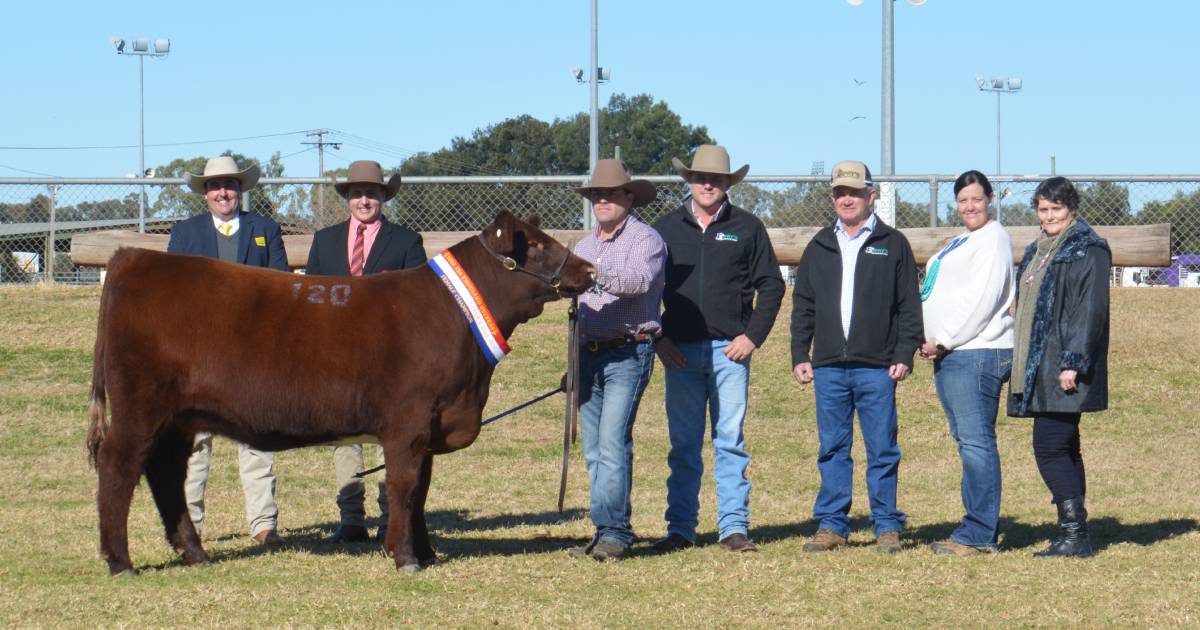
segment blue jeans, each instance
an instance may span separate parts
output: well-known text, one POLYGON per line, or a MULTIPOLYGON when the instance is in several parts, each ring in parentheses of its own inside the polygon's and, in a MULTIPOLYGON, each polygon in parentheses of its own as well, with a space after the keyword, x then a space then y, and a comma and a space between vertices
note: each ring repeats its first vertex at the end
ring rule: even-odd
POLYGON ((706 420, 706 407, 711 418, 717 503, 717 521, 719 540, 736 533, 749 534, 749 496, 751 485, 745 473, 750 460, 744 444, 743 426, 746 412, 750 363, 733 361, 723 354, 729 338, 677 343, 687 362, 684 367, 666 370, 665 381, 666 410, 671 447, 668 458, 670 473, 667 480, 667 532, 681 535, 694 542, 699 510, 699 492, 703 473, 702 450, 706 420))
POLYGON ((1002 486, 1000 459, 997 446, 995 427, 1001 387, 1011 371, 1012 349, 954 350, 934 364, 937 393, 947 417, 950 433, 957 443, 962 465, 961 495, 966 514, 961 524, 951 535, 951 540, 961 544, 983 549, 997 549, 1002 486))
POLYGON ((595 541, 605 540, 627 546, 635 540, 631 525, 631 494, 633 461, 633 426, 640 401, 651 375, 654 356, 653 343, 640 343, 614 349, 580 350, 579 415, 581 441, 587 465, 590 487, 590 516, 596 528, 595 541))
POLYGON ((819 441, 818 466, 822 482, 812 511, 821 528, 831 530, 843 537, 848 537, 850 529, 849 511, 852 503, 853 463, 851 452, 853 437, 853 417, 857 410, 867 457, 866 478, 874 535, 903 530, 907 516, 896 508, 898 473, 901 456, 897 441, 896 383, 888 376, 888 368, 858 363, 841 363, 814 368, 816 410, 819 441))

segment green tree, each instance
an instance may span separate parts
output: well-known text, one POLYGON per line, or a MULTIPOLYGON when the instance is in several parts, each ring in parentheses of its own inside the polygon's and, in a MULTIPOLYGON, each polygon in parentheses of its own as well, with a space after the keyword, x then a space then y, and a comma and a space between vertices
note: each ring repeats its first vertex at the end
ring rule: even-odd
MULTIPOLYGON (((431 153, 425 152, 410 157, 400 166, 403 175, 579 175, 588 172, 588 114, 581 113, 548 123, 525 114, 474 131, 469 138, 457 137, 451 141, 451 146, 431 153)), ((645 94, 629 97, 616 93, 600 113, 600 155, 612 157, 616 147, 621 146, 622 157, 632 172, 639 175, 672 173, 671 157, 687 157, 699 144, 714 143, 705 128, 686 125, 665 103, 645 94)))
MULTIPOLYGON (((404 176, 539 175, 580 175, 588 172, 588 116, 583 113, 548 123, 524 114, 475 131, 470 137, 455 137, 449 147, 433 152, 424 152, 406 159, 399 169, 404 176)), ((581 201, 565 187, 483 184, 472 186, 402 188, 398 203, 403 220, 417 230, 455 230, 488 222, 496 208, 508 208, 517 213, 539 212, 547 227, 569 229, 580 227, 581 201)), ((612 156, 616 146, 621 146, 622 158, 634 174, 671 174, 670 157, 685 158, 701 144, 714 142, 704 127, 687 126, 664 102, 656 102, 648 95, 626 96, 618 94, 611 97, 608 106, 601 110, 601 156, 612 156)), ((683 196, 668 187, 660 189, 660 201, 638 213, 650 221, 683 196)))
POLYGON ((1079 186, 1080 201, 1078 215, 1086 221, 1094 225, 1127 225, 1136 222, 1131 212, 1129 197, 1129 191, 1127 187, 1111 181, 1101 181, 1079 186))
MULTIPOLYGON (((706 127, 685 125, 679 115, 671 110, 665 101, 655 101, 649 94, 641 94, 630 97, 615 93, 600 113, 600 157, 614 157, 616 147, 620 146, 622 159, 633 173, 641 175, 662 175, 675 173, 670 158, 677 157, 685 160, 700 144, 712 144, 716 141, 709 136, 706 127)), ((565 121, 555 121, 566 130, 559 134, 559 152, 560 160, 565 172, 584 173, 588 170, 587 146, 589 115, 581 113, 565 121)))
POLYGON ((1146 203, 1137 216, 1138 222, 1144 224, 1171 223, 1171 255, 1200 253, 1200 190, 1186 195, 1180 190, 1168 201, 1153 201, 1146 203))
MULTIPOLYGON (((186 186, 162 187, 148 209, 148 216, 160 218, 184 218, 207 211, 207 206, 202 195, 195 194, 186 186)), ((190 158, 178 158, 155 169, 156 176, 170 178, 185 177, 186 173, 201 174, 210 155, 190 158)), ((249 202, 243 210, 271 217, 275 216, 279 205, 269 192, 260 185, 251 190, 249 202)), ((219 155, 232 156, 241 168, 245 168, 252 164, 258 165, 263 177, 278 177, 283 175, 284 169, 278 151, 265 166, 255 159, 227 150, 219 155)))

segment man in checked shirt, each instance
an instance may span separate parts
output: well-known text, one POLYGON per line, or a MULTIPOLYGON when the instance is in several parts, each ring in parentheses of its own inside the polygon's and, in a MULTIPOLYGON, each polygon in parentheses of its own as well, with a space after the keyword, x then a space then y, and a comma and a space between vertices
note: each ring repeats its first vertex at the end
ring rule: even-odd
POLYGON ((625 556, 634 539, 630 521, 633 453, 632 430, 639 403, 650 377, 655 356, 654 342, 660 331, 659 305, 664 285, 665 244, 656 231, 631 214, 631 209, 654 201, 657 189, 647 180, 632 180, 621 160, 598 160, 588 185, 574 190, 592 202, 598 228, 578 243, 574 252, 596 267, 594 288, 579 297, 581 344, 578 381, 580 404, 579 423, 591 490, 590 515, 596 529, 590 543, 567 550, 574 557, 590 556, 597 561, 617 560, 625 556))

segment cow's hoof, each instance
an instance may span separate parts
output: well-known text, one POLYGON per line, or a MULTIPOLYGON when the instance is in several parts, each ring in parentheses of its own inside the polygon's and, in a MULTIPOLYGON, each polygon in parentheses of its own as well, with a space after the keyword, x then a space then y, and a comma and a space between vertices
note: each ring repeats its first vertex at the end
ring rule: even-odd
POLYGON ((419 564, 414 563, 412 564, 406 564, 398 567, 398 571, 402 573, 410 575, 414 575, 420 573, 423 567, 419 564))
POLYGON ((134 569, 128 568, 111 574, 111 577, 115 579, 122 578, 132 578, 137 576, 138 574, 134 569))

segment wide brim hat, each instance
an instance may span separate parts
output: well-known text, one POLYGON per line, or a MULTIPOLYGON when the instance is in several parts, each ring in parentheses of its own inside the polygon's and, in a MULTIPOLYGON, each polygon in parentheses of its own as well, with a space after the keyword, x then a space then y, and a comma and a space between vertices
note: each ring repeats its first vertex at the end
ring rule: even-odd
POLYGON ((396 195, 401 185, 401 175, 397 172, 385 181, 383 175, 383 170, 378 162, 367 160, 362 160, 351 163, 346 178, 339 180, 335 175, 332 179, 334 187, 338 194, 347 199, 347 189, 353 184, 371 183, 380 186, 383 192, 382 199, 385 203, 396 195))
POLYGON ((630 192, 634 197, 631 207, 643 206, 657 199, 657 188, 649 181, 642 179, 631 179, 626 166, 621 160, 611 159, 603 159, 597 161, 589 182, 584 186, 573 188, 574 191, 586 197, 590 191, 597 189, 608 189, 619 188, 630 192))
POLYGON ((260 177, 260 171, 258 166, 253 164, 245 169, 239 170, 236 162, 231 156, 218 156, 207 161, 202 176, 185 171, 185 181, 194 193, 206 194, 206 184, 209 180, 221 178, 231 178, 239 181, 241 192, 254 188, 260 177))
POLYGON ((683 178, 690 180, 693 173, 701 173, 728 176, 731 180, 731 186, 740 182, 747 175, 749 168, 749 163, 734 171, 730 171, 730 158, 726 149, 718 145, 701 145, 695 152, 690 166, 685 165, 679 158, 672 158, 672 165, 683 178))

